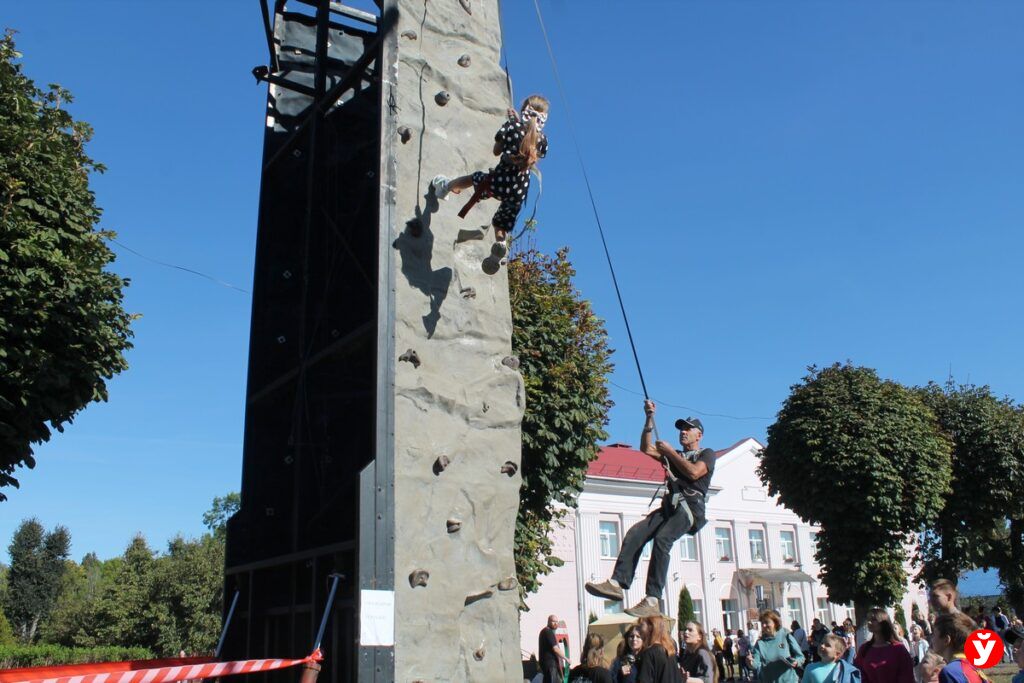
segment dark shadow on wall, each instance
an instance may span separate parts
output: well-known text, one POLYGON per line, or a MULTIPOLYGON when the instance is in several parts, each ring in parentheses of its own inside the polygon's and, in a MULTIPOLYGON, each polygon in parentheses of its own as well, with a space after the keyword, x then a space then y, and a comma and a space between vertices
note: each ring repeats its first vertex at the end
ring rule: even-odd
POLYGON ((447 296, 454 273, 450 267, 445 267, 434 270, 432 266, 432 257, 434 238, 430 225, 432 215, 438 210, 438 201, 430 190, 423 196, 423 209, 418 203, 415 216, 407 221, 405 229, 392 244, 401 255, 401 271, 410 285, 429 297, 430 303, 429 312, 421 318, 428 338, 433 336, 440 317, 440 310, 447 296))

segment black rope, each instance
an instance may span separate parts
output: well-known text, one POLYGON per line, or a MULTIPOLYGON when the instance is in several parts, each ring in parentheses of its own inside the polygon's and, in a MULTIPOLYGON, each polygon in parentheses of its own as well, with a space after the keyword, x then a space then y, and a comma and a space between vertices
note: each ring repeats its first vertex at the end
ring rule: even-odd
POLYGON ((205 273, 182 266, 158 260, 148 256, 133 249, 111 237, 109 241, 115 244, 121 248, 145 260, 168 268, 174 269, 195 275, 206 279, 226 288, 229 288, 246 294, 250 293, 246 290, 238 287, 229 283, 225 282, 205 273))
MULTIPOLYGON (((569 126, 576 153, 582 173, 608 265, 633 356, 636 366, 645 399, 650 400, 636 347, 608 246, 589 178, 583 159, 576 133, 569 102, 558 71, 557 63, 541 12, 538 0, 534 0, 535 9, 552 65, 553 72, 560 95, 566 109, 569 126)), ((655 436, 657 440, 657 429, 655 425, 655 436)))

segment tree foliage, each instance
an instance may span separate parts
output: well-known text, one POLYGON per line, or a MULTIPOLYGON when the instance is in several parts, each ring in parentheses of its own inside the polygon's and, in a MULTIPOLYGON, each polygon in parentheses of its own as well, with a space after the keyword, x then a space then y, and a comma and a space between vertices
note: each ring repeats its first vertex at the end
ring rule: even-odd
POLYGON ((935 519, 949 490, 952 444, 919 394, 894 382, 881 380, 873 369, 840 364, 821 369, 811 367, 803 382, 793 386, 776 420, 768 429, 768 443, 761 456, 758 474, 773 496, 803 519, 821 527, 815 556, 831 600, 837 603, 855 602, 859 617, 868 606, 893 604, 905 591, 904 563, 908 539, 935 519))
POLYGON ((215 497, 209 510, 203 516, 203 523, 215 537, 222 540, 226 539, 227 522, 232 515, 240 509, 241 501, 239 492, 231 492, 222 497, 215 497))
POLYGON ((26 519, 16 529, 8 549, 12 561, 7 576, 4 611, 16 635, 25 643, 32 643, 36 638, 38 626, 50 613, 56 601, 70 549, 70 535, 65 527, 58 526, 48 533, 37 519, 26 519))
POLYGON ((1012 400, 996 397, 987 386, 957 385, 951 380, 943 386, 932 383, 919 391, 936 416, 942 428, 953 441, 952 483, 935 526, 921 535, 920 557, 923 561, 922 578, 929 581, 939 577, 958 577, 962 572, 981 567, 997 568, 1011 604, 1018 610, 1024 609, 1024 553, 1020 531, 1024 522, 1024 500, 1020 495, 1024 482, 1024 412, 1012 400))
POLYGON ((895 606, 894 611, 894 621, 902 627, 905 634, 909 637, 909 631, 907 627, 907 622, 904 608, 901 603, 898 602, 895 606))
POLYGON ((695 621, 695 615, 692 597, 686 585, 684 585, 680 591, 678 601, 678 610, 677 627, 682 632, 686 623, 695 621))
POLYGON ((552 258, 533 249, 524 250, 509 261, 508 268, 513 324, 513 352, 518 356, 526 390, 526 407, 522 425, 522 491, 515 535, 515 549, 517 576, 522 596, 539 588, 539 578, 563 562, 552 553, 551 533, 565 512, 554 503, 574 508, 577 495, 582 489, 588 464, 597 456, 599 442, 608 437, 604 429, 610 404, 605 378, 612 369, 605 327, 572 283, 575 271, 568 259, 568 249, 563 248, 552 258))
POLYGON ((104 169, 87 156, 83 147, 93 134, 88 124, 73 119, 66 109, 71 93, 53 84, 44 92, 23 74, 11 31, 0 40, 0 488, 19 485, 13 474, 17 466, 34 467, 32 445, 48 440, 53 429, 61 430, 88 402, 107 399, 106 380, 127 367, 123 352, 130 347, 130 316, 122 309, 122 289, 128 282, 105 269, 115 258, 106 244, 112 233, 95 230, 101 213, 89 188, 89 174, 104 169))

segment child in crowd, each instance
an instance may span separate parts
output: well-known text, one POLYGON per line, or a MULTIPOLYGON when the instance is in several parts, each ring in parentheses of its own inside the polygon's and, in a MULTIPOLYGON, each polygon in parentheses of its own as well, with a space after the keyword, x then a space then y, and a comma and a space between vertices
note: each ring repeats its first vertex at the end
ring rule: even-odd
POLYGON ((823 637, 818 649, 819 661, 807 665, 800 683, 832 683, 838 680, 835 670, 840 659, 846 648, 844 639, 830 632, 823 637))
POLYGON ((918 683, 939 683, 939 675, 946 662, 940 655, 932 651, 928 651, 924 656, 915 673, 915 678, 918 683))
POLYGON ((939 615, 936 619, 931 640, 932 649, 948 662, 939 673, 939 683, 981 683, 988 680, 967 658, 964 653, 967 638, 978 627, 973 620, 962 612, 950 612, 939 615))
POLYGON ((449 193, 458 194, 472 185, 475 193, 460 214, 462 218, 478 199, 497 198, 501 203, 492 220, 495 240, 491 256, 500 260, 507 252, 506 238, 513 228, 517 217, 526 198, 530 182, 530 171, 547 152, 549 142, 542 132, 549 112, 549 101, 541 95, 532 95, 523 102, 519 113, 509 108, 508 118, 495 135, 494 154, 501 156, 498 165, 487 172, 480 171, 451 180, 442 175, 436 176, 431 183, 437 199, 446 199, 449 193))

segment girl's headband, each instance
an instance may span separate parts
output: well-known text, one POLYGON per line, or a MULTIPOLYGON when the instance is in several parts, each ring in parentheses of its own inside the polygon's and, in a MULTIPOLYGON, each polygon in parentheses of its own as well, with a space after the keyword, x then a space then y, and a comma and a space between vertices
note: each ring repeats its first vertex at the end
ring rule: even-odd
POLYGON ((542 130, 546 122, 547 114, 534 109, 531 105, 527 104, 522 108, 522 115, 525 117, 531 117, 535 120, 538 130, 542 130))

